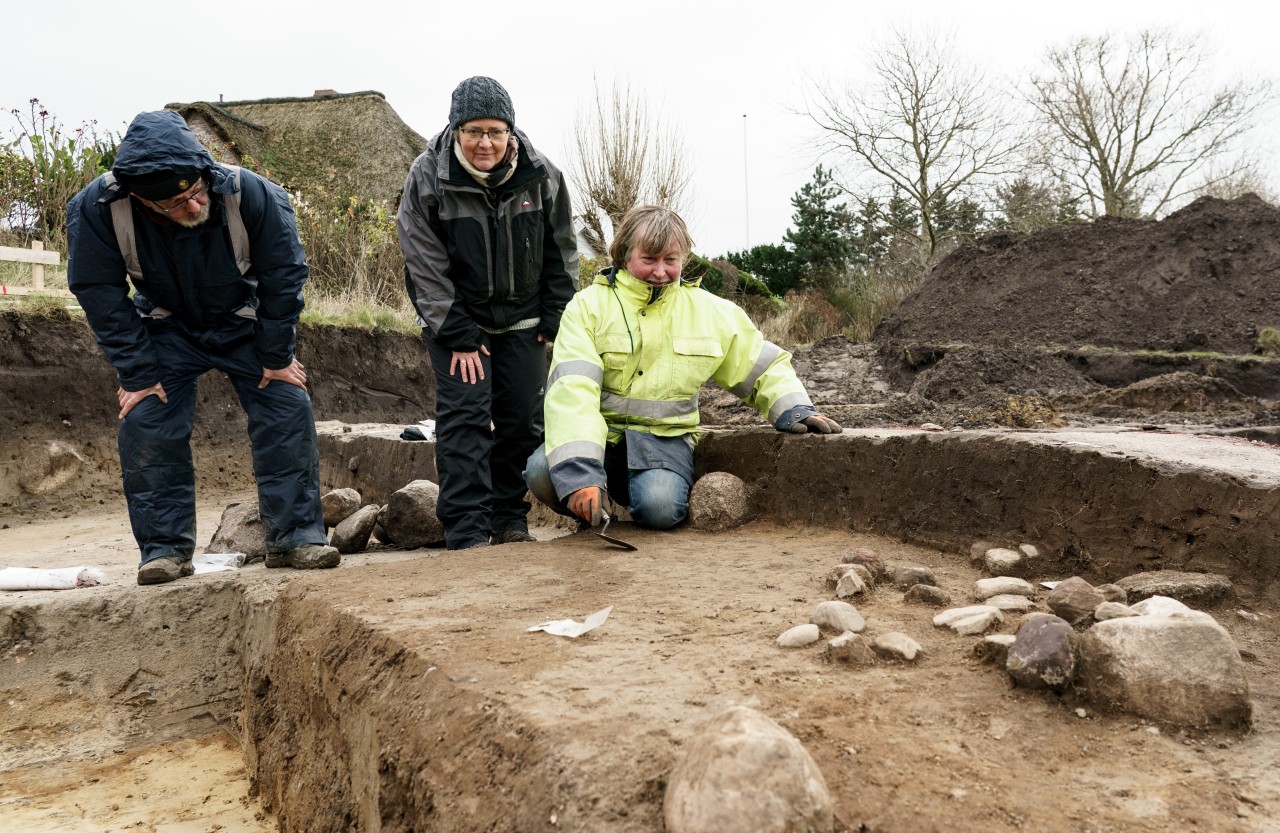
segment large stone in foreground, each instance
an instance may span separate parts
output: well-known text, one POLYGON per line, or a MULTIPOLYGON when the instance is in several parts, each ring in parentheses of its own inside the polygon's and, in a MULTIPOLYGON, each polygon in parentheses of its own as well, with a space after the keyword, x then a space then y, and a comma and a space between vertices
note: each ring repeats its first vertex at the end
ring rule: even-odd
POLYGON ((1097 706, 1126 712, 1162 722, 1181 726, 1243 728, 1251 724, 1252 710, 1243 662, 1228 632, 1204 613, 1194 612, 1190 614, 1148 615, 1112 619, 1095 624, 1080 636, 1077 683, 1097 706))
POLYGON ((745 483, 737 476, 723 472, 711 472, 698 479, 691 490, 689 498, 689 510, 690 522, 694 528, 712 531, 722 531, 740 526, 746 519, 749 505, 748 492, 745 483))
POLYGON ((257 501, 243 501, 229 504, 223 511, 218 527, 204 551, 212 553, 235 552, 245 553, 245 562, 264 559, 266 554, 265 540, 257 501))
POLYGON ((410 549, 428 546, 442 541, 444 537, 443 527, 436 514, 439 486, 430 480, 416 480, 392 494, 384 511, 378 518, 382 529, 395 545, 410 549))
POLYGON ((712 720, 707 727, 687 744, 687 751, 670 774, 664 798, 663 811, 666 833, 830 833, 834 824, 830 797, 823 775, 804 747, 796 738, 768 717, 745 706, 735 706, 712 720))

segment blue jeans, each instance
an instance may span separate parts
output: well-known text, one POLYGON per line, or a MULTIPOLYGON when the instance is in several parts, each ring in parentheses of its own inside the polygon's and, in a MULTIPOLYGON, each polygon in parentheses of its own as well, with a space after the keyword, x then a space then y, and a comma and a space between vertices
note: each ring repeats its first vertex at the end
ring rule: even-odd
MULTIPOLYGON (((626 504, 633 520, 637 525, 660 530, 671 529, 687 518, 690 485, 683 476, 667 469, 625 469, 625 454, 615 454, 611 459, 610 448, 606 453, 607 490, 612 498, 626 504)), ((544 446, 539 446, 529 458, 524 473, 525 483, 536 498, 562 515, 577 518, 559 498, 551 479, 544 446)))
POLYGON ((282 552, 302 545, 327 543, 320 498, 317 443, 310 398, 304 390, 275 379, 259 390, 262 367, 250 342, 226 349, 208 349, 170 324, 152 327, 151 341, 162 362, 161 379, 169 404, 152 395, 139 402, 120 424, 118 438, 124 489, 134 536, 141 552, 141 564, 165 555, 191 559, 196 539, 195 478, 190 444, 199 376, 214 368, 227 374, 246 413, 264 537, 268 552, 282 552))

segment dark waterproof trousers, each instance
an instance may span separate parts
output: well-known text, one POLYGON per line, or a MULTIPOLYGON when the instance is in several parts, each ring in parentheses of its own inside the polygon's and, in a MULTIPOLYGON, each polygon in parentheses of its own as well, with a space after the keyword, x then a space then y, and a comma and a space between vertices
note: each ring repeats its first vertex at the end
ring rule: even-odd
POLYGON ((460 549, 488 541, 490 534, 514 528, 526 530, 529 507, 522 471, 529 455, 543 442, 543 395, 547 371, 546 345, 538 341, 534 328, 482 336, 491 355, 480 353, 485 379, 472 383, 463 382, 459 374, 449 375, 452 351, 436 343, 429 331, 423 331, 436 381, 436 463, 440 489, 436 513, 444 527, 447 548, 460 549))
POLYGON ((296 386, 273 380, 263 390, 258 388, 263 370, 250 341, 225 349, 209 349, 168 321, 152 325, 151 339, 164 366, 161 381, 169 403, 150 395, 136 405, 121 423, 118 437, 124 489, 134 536, 140 548, 142 564, 163 555, 191 559, 196 539, 195 483, 190 444, 197 391, 197 378, 212 368, 226 372, 247 415, 265 541, 268 552, 283 552, 301 545, 327 543, 320 500, 317 441, 309 394, 296 386))

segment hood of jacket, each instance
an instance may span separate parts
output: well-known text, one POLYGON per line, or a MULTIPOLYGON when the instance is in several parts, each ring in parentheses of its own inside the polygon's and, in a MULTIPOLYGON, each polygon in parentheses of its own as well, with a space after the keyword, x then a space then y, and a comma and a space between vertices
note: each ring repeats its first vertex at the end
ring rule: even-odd
POLYGON ((112 170, 119 176, 136 176, 180 168, 207 170, 214 166, 214 159, 199 141, 178 112, 171 110, 140 113, 129 125, 118 147, 116 160, 112 170))
POLYGON ((593 280, 593 284, 616 288, 628 297, 643 305, 656 303, 668 293, 680 289, 700 289, 701 276, 690 278, 682 277, 677 281, 662 287, 655 287, 635 277, 624 269, 617 267, 609 267, 600 271, 593 280))
MULTIPOLYGON (((427 150, 436 157, 436 175, 438 180, 449 185, 480 189, 481 187, 459 162, 454 153, 454 130, 446 129, 433 137, 427 150)), ((546 175, 546 169, 543 158, 520 129, 513 129, 512 134, 517 140, 517 161, 516 170, 511 179, 499 187, 499 191, 513 189, 546 175)))

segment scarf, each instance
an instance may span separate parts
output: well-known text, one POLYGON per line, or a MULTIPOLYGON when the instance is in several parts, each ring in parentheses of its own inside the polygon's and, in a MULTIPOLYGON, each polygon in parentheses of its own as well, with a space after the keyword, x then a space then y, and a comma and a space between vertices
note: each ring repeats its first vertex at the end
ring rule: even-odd
POLYGON ((518 143, 514 131, 508 141, 507 151, 499 164, 489 171, 481 171, 470 164, 463 153, 460 142, 455 135, 454 154, 460 163, 470 176, 485 188, 493 189, 499 187, 510 179, 514 173, 516 166, 518 153, 518 143))

